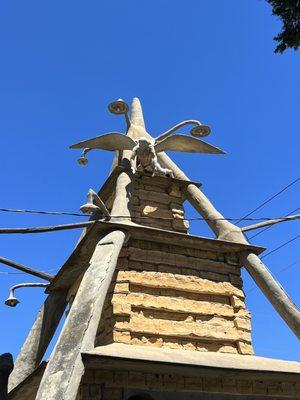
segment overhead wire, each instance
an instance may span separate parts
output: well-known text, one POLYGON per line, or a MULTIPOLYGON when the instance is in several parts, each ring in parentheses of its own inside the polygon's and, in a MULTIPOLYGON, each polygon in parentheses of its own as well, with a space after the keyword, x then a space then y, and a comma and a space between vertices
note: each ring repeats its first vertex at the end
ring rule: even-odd
MULTIPOLYGON (((90 214, 77 213, 71 212, 57 211, 35 210, 22 209, 0 208, 0 212, 19 213, 41 214, 44 215, 68 216, 89 217, 90 214)), ((213 218, 193 217, 188 218, 182 218, 185 220, 192 221, 196 220, 211 221, 227 220, 228 221, 238 221, 242 220, 238 217, 229 217, 213 218)), ((160 217, 144 216, 135 217, 124 215, 112 215, 113 218, 134 219, 136 218, 141 219, 149 219, 170 220, 174 220, 175 218, 164 217, 160 217)), ((282 219, 286 218, 289 214, 282 217, 255 217, 247 218, 243 217, 242 219, 246 221, 266 221, 274 219, 282 219)), ((300 209, 300 207, 295 210, 300 209)))
POLYGON ((243 217, 239 219, 236 223, 238 223, 244 220, 255 212, 262 208, 263 207, 285 191, 299 181, 300 181, 300 177, 290 183, 282 189, 273 195, 261 204, 248 213, 243 217))
MULTIPOLYGON (((250 240, 254 238, 255 237, 256 237, 265 231, 271 228, 272 227, 274 226, 272 225, 270 225, 266 227, 255 234, 249 237, 248 236, 248 240, 250 240)), ((297 207, 297 208, 291 211, 283 217, 287 217, 291 215, 297 211, 300 210, 300 207, 297 207)))
POLYGON ((269 252, 262 256, 261 259, 262 259, 276 252, 284 247, 289 244, 300 238, 300 235, 298 235, 296 236, 284 243, 274 249, 273 249, 269 252))

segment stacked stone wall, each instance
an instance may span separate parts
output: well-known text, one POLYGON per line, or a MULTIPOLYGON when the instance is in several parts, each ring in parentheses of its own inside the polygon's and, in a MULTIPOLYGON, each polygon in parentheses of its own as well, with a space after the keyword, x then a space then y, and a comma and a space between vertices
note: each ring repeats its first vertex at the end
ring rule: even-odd
POLYGON ((142 345, 191 350, 246 354, 252 354, 250 314, 245 305, 240 274, 240 262, 237 254, 216 252, 139 240, 130 240, 127 246, 122 251, 106 303, 99 328, 96 345, 100 345, 118 342, 133 345, 142 345))
POLYGON ((176 374, 145 373, 136 371, 88 370, 84 376, 80 389, 79 400, 125 400, 135 393, 141 394, 142 391, 153 393, 153 399, 157 398, 161 399, 166 397, 155 396, 155 393, 166 393, 171 392, 173 395, 166 398, 183 399, 187 399, 190 393, 199 393, 199 399, 238 399, 248 396, 247 399, 252 398, 259 400, 267 398, 274 399, 292 398, 296 399, 300 399, 300 384, 296 379, 293 381, 287 381, 283 379, 258 379, 246 377, 221 376, 217 377, 198 375, 200 376, 187 376, 176 374), (202 392, 207 393, 215 394, 216 397, 201 396, 202 392))
POLYGON ((139 175, 137 174, 134 181, 132 203, 132 209, 131 213, 134 222, 152 227, 186 233, 188 231, 189 225, 188 221, 184 220, 184 211, 183 204, 185 197, 179 185, 164 177, 153 177, 145 175, 139 175))

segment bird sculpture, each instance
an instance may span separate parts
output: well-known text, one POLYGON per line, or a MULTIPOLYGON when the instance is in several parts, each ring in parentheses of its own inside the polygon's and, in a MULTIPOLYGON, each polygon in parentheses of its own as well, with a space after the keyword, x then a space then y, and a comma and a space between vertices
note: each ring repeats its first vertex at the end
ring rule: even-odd
POLYGON ((131 167, 135 173, 134 161, 136 158, 136 170, 144 172, 152 173, 152 175, 163 175, 173 177, 173 171, 162 167, 157 160, 157 154, 161 152, 168 151, 197 153, 226 154, 221 150, 199 139, 185 135, 180 134, 172 135, 178 127, 188 123, 200 124, 190 132, 195 136, 199 127, 202 129, 202 136, 206 136, 209 132, 209 128, 201 124, 197 121, 191 121, 185 121, 177 125, 165 133, 154 139, 151 138, 144 128, 130 124, 128 128, 127 135, 117 132, 112 132, 77 143, 70 146, 71 149, 76 149, 83 148, 82 154, 78 161, 82 165, 87 165, 86 153, 94 149, 100 149, 110 151, 121 151, 128 150, 132 151, 131 158, 131 167))

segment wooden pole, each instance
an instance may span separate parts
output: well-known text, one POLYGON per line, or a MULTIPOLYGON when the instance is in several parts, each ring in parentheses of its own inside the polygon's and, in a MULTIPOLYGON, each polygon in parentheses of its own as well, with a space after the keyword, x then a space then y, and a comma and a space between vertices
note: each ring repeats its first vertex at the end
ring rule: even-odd
POLYGON ((81 379, 84 372, 84 366, 81 359, 81 352, 93 349, 96 335, 102 312, 103 306, 117 263, 118 257, 126 237, 126 233, 121 230, 114 230, 105 235, 98 243, 96 247, 88 268, 85 273, 58 341, 52 353, 40 385, 36 398, 36 400, 75 400, 81 379))
POLYGON ((16 361, 14 369, 9 379, 9 391, 10 391, 31 374, 38 366, 41 361, 50 342, 54 334, 66 307, 66 292, 62 291, 53 291, 47 298, 40 310, 24 344, 21 349, 16 361))

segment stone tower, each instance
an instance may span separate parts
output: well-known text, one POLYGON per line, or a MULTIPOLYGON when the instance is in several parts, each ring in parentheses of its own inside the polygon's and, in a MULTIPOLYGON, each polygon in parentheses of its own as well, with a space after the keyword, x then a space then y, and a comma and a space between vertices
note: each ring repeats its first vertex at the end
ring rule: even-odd
MULTIPOLYGON (((135 99, 132 106, 131 118, 127 116, 128 106, 120 100, 109 106, 115 114, 125 114, 127 123, 126 140, 116 136, 104 135, 73 146, 84 148, 80 162, 86 164, 86 153, 95 147, 117 152, 114 168, 97 195, 91 191, 87 202, 82 209, 92 212, 91 223, 84 232, 75 249, 47 289, 49 305, 40 314, 22 349, 11 378, 10 399, 65 400, 94 400, 245 399, 267 399, 300 398, 300 368, 298 363, 275 360, 254 356, 251 338, 251 318, 246 306, 241 275, 245 254, 260 254, 264 249, 250 245, 245 241, 236 241, 189 235, 189 223, 185 218, 184 201, 192 200, 189 192, 201 186, 170 168, 163 150, 217 153, 221 151, 198 139, 174 134, 175 129, 168 131, 154 141, 145 129, 139 100, 135 99), (42 322, 52 320, 63 310, 66 303, 71 305, 59 338, 49 360, 39 363, 41 348, 35 344, 42 322), (141 150, 140 138, 147 139, 150 146, 141 150), (65 300, 59 308, 52 307, 58 297, 65 300)), ((204 137, 208 132, 208 128, 197 122, 192 134, 204 137)), ((43 341, 48 343, 53 333, 44 325, 43 341)), ((205 217, 210 224, 213 218, 205 217)))

